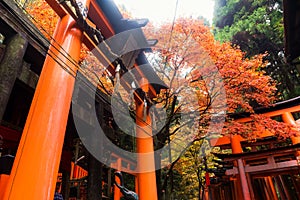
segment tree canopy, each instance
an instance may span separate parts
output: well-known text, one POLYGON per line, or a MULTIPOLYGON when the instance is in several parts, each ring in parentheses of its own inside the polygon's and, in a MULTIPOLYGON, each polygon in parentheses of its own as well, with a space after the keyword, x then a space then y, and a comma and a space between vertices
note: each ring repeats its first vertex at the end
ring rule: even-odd
POLYGON ((264 69, 277 83, 278 92, 280 99, 287 99, 299 95, 299 73, 295 67, 287 64, 284 57, 284 36, 283 9, 282 0, 263 1, 259 0, 250 1, 248 0, 243 1, 231 0, 216 0, 215 8, 214 21, 215 30, 214 31, 216 39, 222 42, 227 41, 231 41, 233 45, 238 45, 246 54, 247 58, 257 54, 266 53, 265 59, 268 63, 267 67, 264 69))
MULTIPOLYGON (((158 104, 163 104, 162 107, 167 108, 167 123, 157 136, 158 143, 163 144, 167 144, 170 136, 172 141, 180 131, 185 131, 192 135, 194 142, 202 141, 217 135, 236 134, 241 134, 246 138, 250 139, 260 137, 256 133, 261 132, 266 129, 270 130, 275 135, 286 138, 295 133, 291 126, 275 121, 267 117, 255 114, 254 108, 259 106, 268 107, 276 100, 276 84, 271 77, 266 74, 264 70, 268 63, 263 59, 268 55, 264 53, 255 55, 250 57, 237 46, 232 45, 230 42, 220 42, 214 39, 211 29, 203 24, 203 20, 182 18, 176 20, 174 24, 170 23, 165 24, 160 27, 147 27, 145 31, 148 38, 157 38, 159 42, 153 49, 153 53, 148 56, 149 61, 153 66, 160 78, 165 81, 169 88, 166 92, 160 95, 158 104), (252 113, 252 121, 246 124, 237 122, 231 119, 229 114, 245 112, 252 113), (188 126, 181 116, 187 114, 193 116, 194 126, 188 126), (197 103, 193 102, 193 94, 197 99, 197 103), (188 92, 184 92, 188 88, 188 92)), ((183 153, 178 155, 183 159, 176 160, 179 163, 168 167, 172 171, 172 166, 176 168, 175 173, 180 172, 179 168, 185 168, 180 164, 185 163, 189 165, 186 170, 197 167, 193 174, 189 173, 194 181, 199 174, 202 178, 198 180, 198 184, 203 184, 203 170, 199 160, 191 161, 196 146, 192 145, 188 148, 184 149, 177 144, 172 147, 171 155, 176 155, 175 149, 179 147, 183 153)), ((190 184, 192 180, 186 177, 182 177, 182 181, 188 181, 190 184)), ((182 174, 187 175, 187 171, 182 174)), ((181 139, 186 140, 185 136, 181 139)))

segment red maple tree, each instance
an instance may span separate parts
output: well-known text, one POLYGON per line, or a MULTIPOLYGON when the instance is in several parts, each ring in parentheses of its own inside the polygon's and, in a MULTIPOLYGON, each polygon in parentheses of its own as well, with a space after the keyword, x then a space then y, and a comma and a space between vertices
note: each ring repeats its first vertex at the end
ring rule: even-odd
POLYGON ((280 122, 275 121, 268 117, 255 114, 254 108, 260 106, 267 107, 272 105, 276 99, 276 83, 262 70, 266 67, 267 63, 263 58, 268 54, 260 54, 250 58, 245 58, 245 52, 242 52, 238 47, 228 43, 221 43, 215 40, 210 28, 204 25, 202 20, 194 19, 181 18, 172 23, 168 23, 158 27, 150 26, 144 30, 149 38, 157 38, 159 42, 154 49, 160 56, 162 64, 158 64, 155 68, 165 82, 169 85, 170 89, 174 91, 185 84, 196 89, 196 93, 199 99, 198 104, 200 110, 204 110, 202 120, 199 124, 205 124, 215 115, 219 112, 225 111, 223 109, 214 107, 213 112, 209 112, 213 100, 216 105, 223 105, 226 100, 226 113, 242 113, 246 112, 252 114, 252 121, 247 124, 233 121, 226 115, 226 122, 223 130, 223 134, 240 134, 250 138, 256 137, 253 133, 260 130, 258 127, 264 127, 274 134, 285 138, 296 134, 295 129, 290 125, 280 122), (213 81, 223 82, 218 89, 213 81), (221 96, 222 87, 226 94, 221 96), (172 72, 166 73, 170 67, 172 72), (212 83, 215 85, 212 87, 207 85, 212 83), (257 126, 253 124, 261 124, 257 126))

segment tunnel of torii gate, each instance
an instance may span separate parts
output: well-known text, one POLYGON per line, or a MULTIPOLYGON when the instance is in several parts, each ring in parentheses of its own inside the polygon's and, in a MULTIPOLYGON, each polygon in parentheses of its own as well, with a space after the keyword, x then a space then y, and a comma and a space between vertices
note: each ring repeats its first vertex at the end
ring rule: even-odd
MULTIPOLYGON (((142 84, 141 89, 134 94, 136 112, 137 136, 141 135, 144 137, 136 137, 137 153, 154 153, 151 129, 144 127, 145 122, 151 123, 150 116, 144 117, 146 106, 144 102, 146 93, 148 98, 155 97, 165 85, 148 65, 147 69, 138 67, 140 63, 145 64, 143 52, 149 50, 156 40, 146 40, 140 28, 147 24, 147 20, 129 20, 123 18, 114 3, 110 1, 90 0, 68 1, 45 0, 58 15, 60 19, 55 31, 48 53, 45 60, 33 98, 10 175, 1 177, 0 182, 2 199, 53 199, 64 139, 77 71, 81 45, 84 44, 96 53, 108 68, 107 68, 113 76, 120 75, 130 68, 137 68, 138 75, 134 78, 137 84, 142 84), (132 47, 132 51, 127 53, 120 58, 116 56, 113 61, 96 45, 115 35, 131 29, 135 29, 140 42, 141 38, 147 45, 142 45, 144 49, 132 47), (66 65, 64 70, 55 60, 61 59, 66 65), (61 48, 73 59, 68 59, 63 55, 61 48), (155 78, 155 85, 149 83, 149 77, 152 82, 155 78), (70 6, 76 7, 74 11, 70 6), (117 69, 120 65, 121 69, 117 69)), ((136 178, 136 186, 139 199, 146 200, 157 200, 155 171, 134 174, 136 178)), ((138 157, 136 167, 140 169, 152 167, 154 170, 154 156, 145 162, 138 157)), ((86 171, 72 165, 72 175, 79 177, 86 175, 86 171)), ((119 41, 124 44, 134 46, 135 38, 127 38, 128 41, 119 41)), ((117 161, 114 167, 122 170, 121 159, 116 155, 111 155, 116 157, 117 161)), ((124 88, 129 87, 131 83, 120 81, 124 88)), ((115 199, 120 199, 121 195, 116 188, 115 199)), ((108 46, 105 50, 110 51, 108 46)))
MULTIPOLYGON (((277 138, 268 130, 256 131, 257 138, 254 140, 248 140, 239 135, 232 135, 210 140, 211 145, 223 149, 231 149, 232 153, 228 154, 217 153, 213 154, 221 160, 217 160, 224 168, 222 172, 212 170, 216 176, 210 181, 209 190, 209 196, 213 199, 217 200, 234 199, 242 199, 246 200, 255 199, 299 199, 300 195, 300 153, 300 137, 292 136, 289 142, 277 138)), ((299 127, 299 122, 300 104, 299 106, 300 97, 292 99, 275 104, 274 107, 268 108, 257 109, 256 112, 284 122, 299 127), (297 121, 293 116, 297 116, 297 121)), ((240 115, 234 120, 245 123, 251 121, 250 117, 246 117, 240 115)))

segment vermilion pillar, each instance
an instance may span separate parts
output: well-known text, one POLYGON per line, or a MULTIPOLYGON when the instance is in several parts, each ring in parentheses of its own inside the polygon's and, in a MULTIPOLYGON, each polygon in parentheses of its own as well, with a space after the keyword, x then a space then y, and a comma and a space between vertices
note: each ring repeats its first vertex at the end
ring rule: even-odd
MULTIPOLYGON (((247 178, 245 172, 245 170, 243 162, 241 158, 240 157, 237 161, 237 165, 238 167, 241 184, 243 196, 244 200, 251 200, 249 187, 248 185, 247 178)), ((238 135, 231 135, 230 137, 231 141, 232 153, 242 153, 242 147, 240 141, 241 143, 241 137, 238 135)))
MULTIPOLYGON (((27 199, 52 200, 54 195, 55 185, 57 177, 64 138, 75 79, 76 65, 63 56, 62 53, 67 52, 67 56, 74 60, 76 64, 79 59, 82 36, 82 32, 76 25, 76 23, 70 16, 66 15, 59 22, 55 32, 54 38, 56 42, 52 41, 52 45, 49 52, 53 57, 47 56, 43 68, 24 129, 7 188, 5 194, 4 199, 16 200, 27 199), (67 70, 62 68, 59 63, 66 63, 67 70), (53 46, 56 46, 59 50, 58 52, 53 46), (67 72, 68 70, 74 72, 67 72)), ((82 5, 88 5, 88 1, 87 3, 82 5)))
POLYGON ((0 194, 0 199, 3 199, 3 196, 5 191, 4 191, 7 185, 9 179, 9 175, 4 174, 0 174, 0 189, 1 187, 0 194))
MULTIPOLYGON (((114 200, 120 200, 122 195, 120 190, 114 183, 114 200)), ((118 171, 120 171, 122 166, 122 161, 120 157, 118 157, 117 160, 116 166, 118 171)), ((115 176, 115 182, 120 185, 121 184, 120 179, 115 176)))
POLYGON ((157 200, 157 196, 156 177, 155 173, 154 152, 152 133, 151 124, 151 119, 148 112, 146 113, 144 112, 146 108, 143 101, 137 98, 136 99, 136 126, 137 124, 136 130, 137 152, 139 154, 137 159, 138 163, 138 168, 142 173, 137 173, 138 181, 138 195, 140 200, 157 200), (143 115, 146 114, 146 116, 143 115))
POLYGON ((230 135, 230 139, 232 151, 232 153, 236 154, 237 153, 241 153, 243 152, 241 144, 241 136, 237 135, 230 135))

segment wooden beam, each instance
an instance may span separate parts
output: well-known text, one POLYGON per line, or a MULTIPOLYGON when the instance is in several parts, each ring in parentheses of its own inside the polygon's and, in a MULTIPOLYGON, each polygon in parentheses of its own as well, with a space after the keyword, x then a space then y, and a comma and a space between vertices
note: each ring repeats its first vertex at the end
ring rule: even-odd
POLYGON ((102 10, 97 3, 96 0, 91 0, 90 8, 89 11, 88 16, 95 25, 100 29, 106 39, 116 34, 111 24, 105 15, 102 10))
POLYGON ((293 168, 299 168, 298 162, 296 160, 292 160, 290 161, 283 162, 277 163, 269 163, 265 165, 254 166, 250 166, 246 165, 245 167, 245 171, 248 173, 255 172, 262 172, 266 171, 270 172, 272 170, 281 171, 293 168))
POLYGON ((67 15, 67 13, 58 2, 57 0, 46 0, 46 1, 55 12, 57 13, 60 18, 65 17, 63 16, 67 15))
MULTIPOLYGON (((294 106, 289 108, 281 109, 269 112, 264 113, 260 113, 269 117, 272 117, 279 116, 287 112, 293 113, 291 112, 296 112, 300 111, 300 105, 296 105, 298 106, 294 106)), ((244 118, 237 119, 234 121, 241 122, 247 122, 253 120, 249 117, 244 118)))
MULTIPOLYGON (((49 43, 49 41, 42 35, 41 35, 39 30, 35 26, 31 26, 32 22, 31 22, 23 11, 16 5, 14 1, 8 0, 1 0, 0 3, 0 11, 1 19, 5 21, 13 30, 21 34, 37 51, 43 55, 46 55, 48 49, 49 43)), ((6 27, 2 27, 0 28, 4 28, 6 27)))

